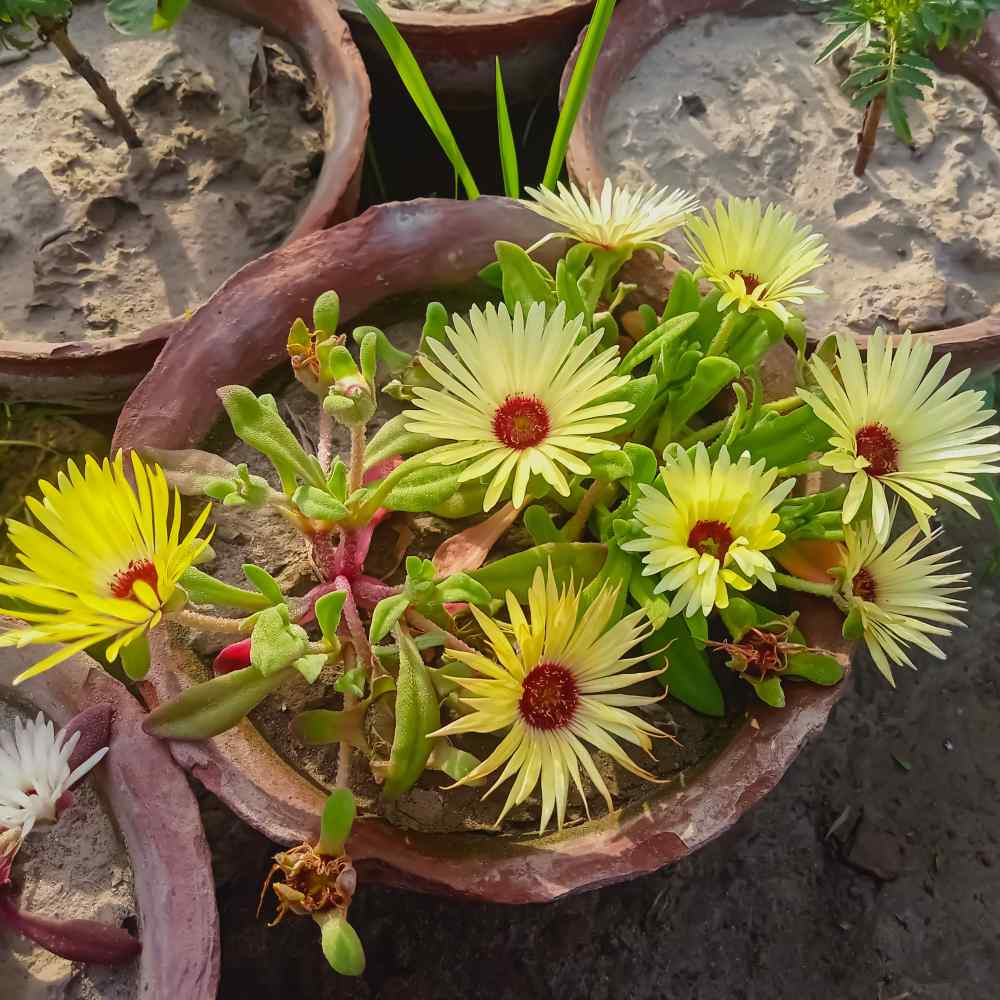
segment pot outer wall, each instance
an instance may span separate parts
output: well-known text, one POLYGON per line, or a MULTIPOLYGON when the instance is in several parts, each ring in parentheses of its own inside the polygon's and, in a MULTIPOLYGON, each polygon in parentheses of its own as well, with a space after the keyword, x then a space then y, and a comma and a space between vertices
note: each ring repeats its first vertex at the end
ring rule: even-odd
MULTIPOLYGON (((397 10, 387 11, 414 54, 435 95, 446 108, 495 108, 495 59, 501 59, 506 94, 510 103, 533 103, 539 95, 553 90, 577 35, 593 10, 594 0, 542 0, 526 13, 451 14, 397 10)), ((374 76, 397 76, 376 33, 350 0, 342 0, 340 8, 374 76)))
MULTIPOLYGON (((484 198, 472 203, 427 200, 378 206, 351 222, 311 236, 256 261, 231 278, 171 342, 125 406, 116 434, 117 447, 187 448, 196 445, 221 415, 214 390, 229 383, 251 384, 284 359, 286 331, 297 316, 308 315, 314 297, 331 286, 341 292, 342 320, 347 323, 390 295, 468 284, 493 257, 492 241, 498 237, 528 246, 548 230, 547 222, 501 198, 484 198)), ((566 894, 631 878, 679 859, 719 835, 774 786, 807 740, 821 730, 844 685, 828 688, 790 684, 787 707, 780 712, 761 705, 755 712, 758 729, 746 722, 728 746, 696 775, 687 775, 687 787, 655 791, 647 802, 542 839, 423 834, 397 829, 378 819, 357 820, 349 848, 363 877, 401 887, 499 903, 547 902, 566 894)), ((249 824, 276 841, 288 844, 315 839, 325 793, 281 759, 247 720, 212 741, 171 744, 174 757, 249 824)), ((146 693, 149 703, 167 701, 188 686, 193 655, 180 633, 161 628, 153 634, 153 664, 146 693)), ((846 665, 848 649, 840 635, 840 617, 829 603, 808 601, 803 606, 803 627, 812 642, 836 650, 846 665)), ((547 263, 557 249, 549 243, 547 263)))
MULTIPOLYGON (((137 997, 192 1000, 215 1000, 219 979, 220 941, 211 859, 196 800, 184 774, 161 743, 142 731, 143 709, 122 684, 104 672, 94 660, 78 653, 62 664, 14 689, 12 679, 56 647, 34 647, 0 650, 0 691, 32 704, 61 727, 80 712, 99 705, 112 707, 111 750, 92 774, 124 840, 133 867, 142 946, 137 997)), ((22 623, 0 617, 0 630, 22 623)))
MULTIPOLYGON (((691 19, 709 13, 730 12, 735 16, 770 16, 794 9, 794 5, 780 0, 668 0, 624 0, 615 11, 593 73, 592 80, 569 145, 567 161, 571 178, 582 187, 600 188, 613 169, 604 156, 605 119, 610 99, 642 58, 667 32, 691 19)), ((936 354, 952 353, 951 370, 996 367, 1000 362, 1000 316, 994 314, 968 324, 922 334, 932 342, 936 354)), ((948 49, 934 57, 944 71, 960 73, 981 86, 995 103, 1000 104, 1000 14, 992 14, 978 44, 964 51, 948 49)), ((647 274, 647 286, 668 287, 672 270, 668 263, 665 275, 647 274)), ((582 33, 562 77, 563 96, 583 40, 582 33)), ((858 344, 863 345, 867 337, 858 334, 858 344)))
MULTIPOLYGON (((362 60, 334 4, 325 0, 212 0, 207 5, 263 28, 294 46, 309 67, 323 111, 325 132, 324 163, 316 182, 285 242, 353 217, 357 208, 369 118, 370 86, 362 60)), ((26 341, 0 340, 0 399, 40 402, 73 402, 95 409, 114 410, 148 370, 166 341, 185 325, 181 317, 135 333, 93 341, 44 344, 26 341)))

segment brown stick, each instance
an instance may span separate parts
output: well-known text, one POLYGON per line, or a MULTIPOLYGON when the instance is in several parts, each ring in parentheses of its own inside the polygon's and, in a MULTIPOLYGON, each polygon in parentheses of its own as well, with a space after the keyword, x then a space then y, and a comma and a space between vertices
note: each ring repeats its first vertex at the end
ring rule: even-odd
POLYGON ((92 64, 88 58, 75 47, 67 32, 67 22, 41 17, 37 17, 41 39, 52 41, 74 71, 89 84, 102 104, 111 116, 118 132, 124 139, 128 147, 134 149, 142 147, 142 142, 118 101, 117 96, 104 77, 92 64))
POLYGON ((885 101, 884 95, 880 94, 871 102, 866 107, 863 120, 862 129, 858 137, 858 148, 853 171, 855 176, 859 177, 864 176, 869 159, 874 149, 877 129, 879 124, 885 101))

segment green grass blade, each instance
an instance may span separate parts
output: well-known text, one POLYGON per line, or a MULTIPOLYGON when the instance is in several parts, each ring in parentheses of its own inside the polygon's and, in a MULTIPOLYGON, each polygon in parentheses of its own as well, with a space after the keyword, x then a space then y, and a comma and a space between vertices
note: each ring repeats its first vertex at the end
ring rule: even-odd
POLYGON ((400 78, 459 177, 469 199, 479 198, 479 190, 449 125, 439 105, 433 95, 419 66, 409 47, 392 22, 375 0, 356 0, 356 5, 378 35, 400 78))
POLYGON ((551 145, 543 182, 544 187, 554 190, 562 169, 571 135, 582 104, 616 4, 616 0, 598 0, 595 8, 569 84, 551 145))
POLYGON ((500 60, 496 58, 496 100, 499 144, 502 172, 505 192, 508 198, 519 198, 519 176, 517 155, 503 81, 500 60))

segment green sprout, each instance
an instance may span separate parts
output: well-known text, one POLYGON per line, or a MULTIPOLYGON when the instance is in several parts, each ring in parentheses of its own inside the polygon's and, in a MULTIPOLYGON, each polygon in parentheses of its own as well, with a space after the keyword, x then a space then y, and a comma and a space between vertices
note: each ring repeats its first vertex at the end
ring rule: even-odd
POLYGON ((846 0, 819 0, 819 5, 827 10, 825 22, 840 29, 815 61, 821 63, 846 46, 855 45, 850 74, 843 84, 853 106, 865 109, 854 168, 855 176, 863 176, 874 147, 877 129, 883 110, 887 113, 898 138, 909 146, 913 143, 905 101, 923 99, 925 88, 933 86, 931 52, 953 45, 963 48, 977 41, 990 12, 1000 9, 1000 0, 846 0))

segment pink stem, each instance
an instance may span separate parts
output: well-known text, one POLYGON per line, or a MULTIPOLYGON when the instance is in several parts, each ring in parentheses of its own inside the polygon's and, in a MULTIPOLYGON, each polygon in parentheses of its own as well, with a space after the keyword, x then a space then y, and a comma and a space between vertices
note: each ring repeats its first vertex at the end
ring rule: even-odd
POLYGON ((453 650, 473 653, 476 652, 473 648, 443 628, 410 607, 406 613, 406 619, 416 628, 425 633, 441 637, 445 646, 453 650))
POLYGON ((402 590, 402 586, 390 586, 373 577, 362 574, 353 581, 352 587, 355 598, 359 606, 367 608, 373 608, 383 599, 398 595, 402 590))
POLYGON ((366 633, 357 608, 350 581, 344 576, 338 576, 334 583, 347 594, 343 610, 343 617, 352 643, 358 656, 365 662, 369 670, 376 666, 366 633))

